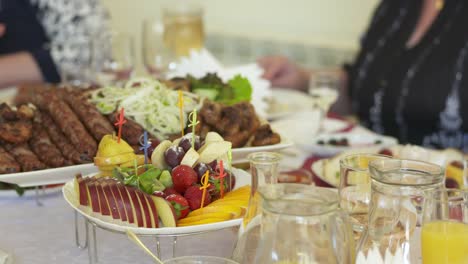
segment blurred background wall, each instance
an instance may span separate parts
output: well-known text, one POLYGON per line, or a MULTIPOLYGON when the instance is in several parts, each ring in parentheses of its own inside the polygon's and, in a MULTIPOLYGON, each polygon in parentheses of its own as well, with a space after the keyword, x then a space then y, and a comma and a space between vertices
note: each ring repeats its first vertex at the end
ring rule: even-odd
MULTIPOLYGON (((290 57, 305 65, 312 66, 329 66, 341 63, 352 58, 357 47, 360 35, 365 29, 370 15, 378 2, 378 0, 231 0, 186 0, 196 2, 202 5, 205 11, 204 18, 207 47, 226 64, 236 64, 251 61, 257 57, 272 54, 282 54, 290 57)), ((136 50, 140 51, 141 25, 144 18, 161 18, 161 7, 170 0, 102 0, 110 12, 113 28, 117 30, 132 33, 136 39, 136 50)))

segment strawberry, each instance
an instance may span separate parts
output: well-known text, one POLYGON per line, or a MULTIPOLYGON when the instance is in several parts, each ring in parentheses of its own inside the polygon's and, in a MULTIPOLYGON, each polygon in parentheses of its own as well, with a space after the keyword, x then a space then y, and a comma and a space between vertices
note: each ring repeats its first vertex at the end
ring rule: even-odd
POLYGON ((192 167, 185 165, 179 165, 173 169, 171 174, 173 183, 173 187, 178 193, 183 194, 187 188, 191 186, 197 182, 198 178, 197 174, 192 168, 192 167))
MULTIPOLYGON (((217 175, 212 174, 214 175, 210 175, 210 185, 208 188, 208 190, 211 196, 211 198, 215 200, 220 198, 221 183, 220 179, 216 179, 217 175)), ((224 181, 224 193, 230 192, 234 187, 235 183, 235 176, 229 172, 227 172, 227 174, 224 178, 223 183, 224 181), (232 184, 232 186, 229 185, 232 184)))
MULTIPOLYGON (((201 207, 201 205, 203 194, 203 190, 200 190, 200 186, 198 185, 193 185, 186 189, 184 197, 187 199, 191 210, 195 210, 201 207)), ((204 206, 205 206, 211 203, 211 195, 210 197, 208 190, 205 195, 204 206)))
POLYGON ((182 196, 178 194, 170 194, 172 195, 168 195, 165 199, 170 202, 175 210, 177 218, 177 220, 184 218, 190 213, 189 206, 187 199, 182 196))
POLYGON ((170 188, 166 188, 163 192, 163 196, 160 197, 164 198, 170 195, 175 194, 179 195, 181 194, 177 192, 173 187, 168 187, 170 188))

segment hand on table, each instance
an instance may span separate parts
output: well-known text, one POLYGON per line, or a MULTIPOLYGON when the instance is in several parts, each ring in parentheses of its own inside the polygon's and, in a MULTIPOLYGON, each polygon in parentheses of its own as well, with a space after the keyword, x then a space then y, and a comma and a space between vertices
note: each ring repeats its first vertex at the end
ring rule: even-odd
POLYGON ((262 77, 270 81, 273 87, 291 88, 301 90, 307 90, 309 79, 309 74, 310 74, 307 70, 302 68, 285 57, 279 56, 270 56, 268 57, 263 57, 258 60, 259 65, 264 69, 264 73, 262 77))

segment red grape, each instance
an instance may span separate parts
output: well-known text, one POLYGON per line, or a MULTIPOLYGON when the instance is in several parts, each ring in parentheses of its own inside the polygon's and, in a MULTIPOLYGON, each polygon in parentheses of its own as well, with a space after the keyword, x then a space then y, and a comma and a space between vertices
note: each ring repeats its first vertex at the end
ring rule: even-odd
POLYGON ((207 164, 203 163, 198 163, 194 168, 194 169, 198 176, 198 182, 202 182, 201 181, 202 176, 206 173, 207 169, 208 170, 212 171, 210 167, 207 164))
POLYGON ((173 168, 179 165, 183 158, 185 154, 185 152, 182 147, 174 146, 172 146, 166 150, 164 154, 165 154, 165 160, 168 165, 172 168, 173 168))
MULTIPOLYGON (((192 134, 188 134, 182 138, 179 143, 179 147, 182 147, 186 153, 192 146, 192 134)), ((195 136, 195 150, 198 150, 200 147, 200 140, 199 136, 195 136)))
POLYGON ((153 152, 155 148, 159 145, 160 141, 156 139, 152 139, 150 140, 151 144, 151 145, 148 149, 148 158, 151 158, 153 152))

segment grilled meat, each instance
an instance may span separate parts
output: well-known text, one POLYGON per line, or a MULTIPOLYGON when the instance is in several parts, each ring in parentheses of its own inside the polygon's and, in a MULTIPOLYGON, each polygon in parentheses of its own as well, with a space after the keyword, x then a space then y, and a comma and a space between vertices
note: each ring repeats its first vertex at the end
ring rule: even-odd
POLYGON ((51 140, 57 147, 65 158, 71 163, 88 163, 93 161, 89 158, 89 156, 81 156, 67 138, 60 130, 59 128, 52 119, 47 113, 40 113, 40 117, 43 125, 49 136, 51 140))
POLYGON ((40 120, 35 120, 33 124, 33 134, 31 139, 29 142, 31 149, 43 163, 50 167, 60 167, 64 165, 65 160, 58 148, 53 144, 42 124, 41 125, 40 120))
POLYGON ((92 103, 88 102, 88 100, 78 92, 67 89, 57 89, 59 97, 67 103, 76 114, 84 125, 88 130, 95 140, 100 141, 104 135, 114 133, 114 128, 110 122, 102 115, 92 103))
MULTIPOLYGON (((140 137, 144 132, 144 128, 134 121, 127 118, 127 122, 123 125, 122 133, 122 137, 125 141, 131 145, 136 145, 137 147, 140 143, 139 141, 140 137)), ((119 113, 115 112, 108 116, 109 121, 113 123, 116 121, 116 116, 117 118, 118 114, 119 113)))
POLYGON ((21 168, 12 155, 7 152, 1 145, 0 147, 0 174, 3 174, 20 172, 21 168))
POLYGON ((0 105, 0 140, 2 140, 11 143, 21 143, 25 142, 31 138, 32 129, 32 125, 31 121, 28 117, 31 110, 33 114, 34 112, 32 109, 26 106, 20 106, 21 112, 15 111, 11 108, 5 103, 0 105))
POLYGON ((7 151, 14 157, 16 161, 20 164, 22 171, 31 171, 45 169, 46 165, 40 161, 36 155, 32 152, 27 143, 23 143, 21 144, 16 145, 10 144, 5 144, 4 146, 7 151))
POLYGON ((275 144, 280 143, 281 139, 278 133, 273 132, 269 124, 264 124, 257 129, 255 133, 254 138, 252 142, 252 146, 260 146, 271 145, 275 144))

